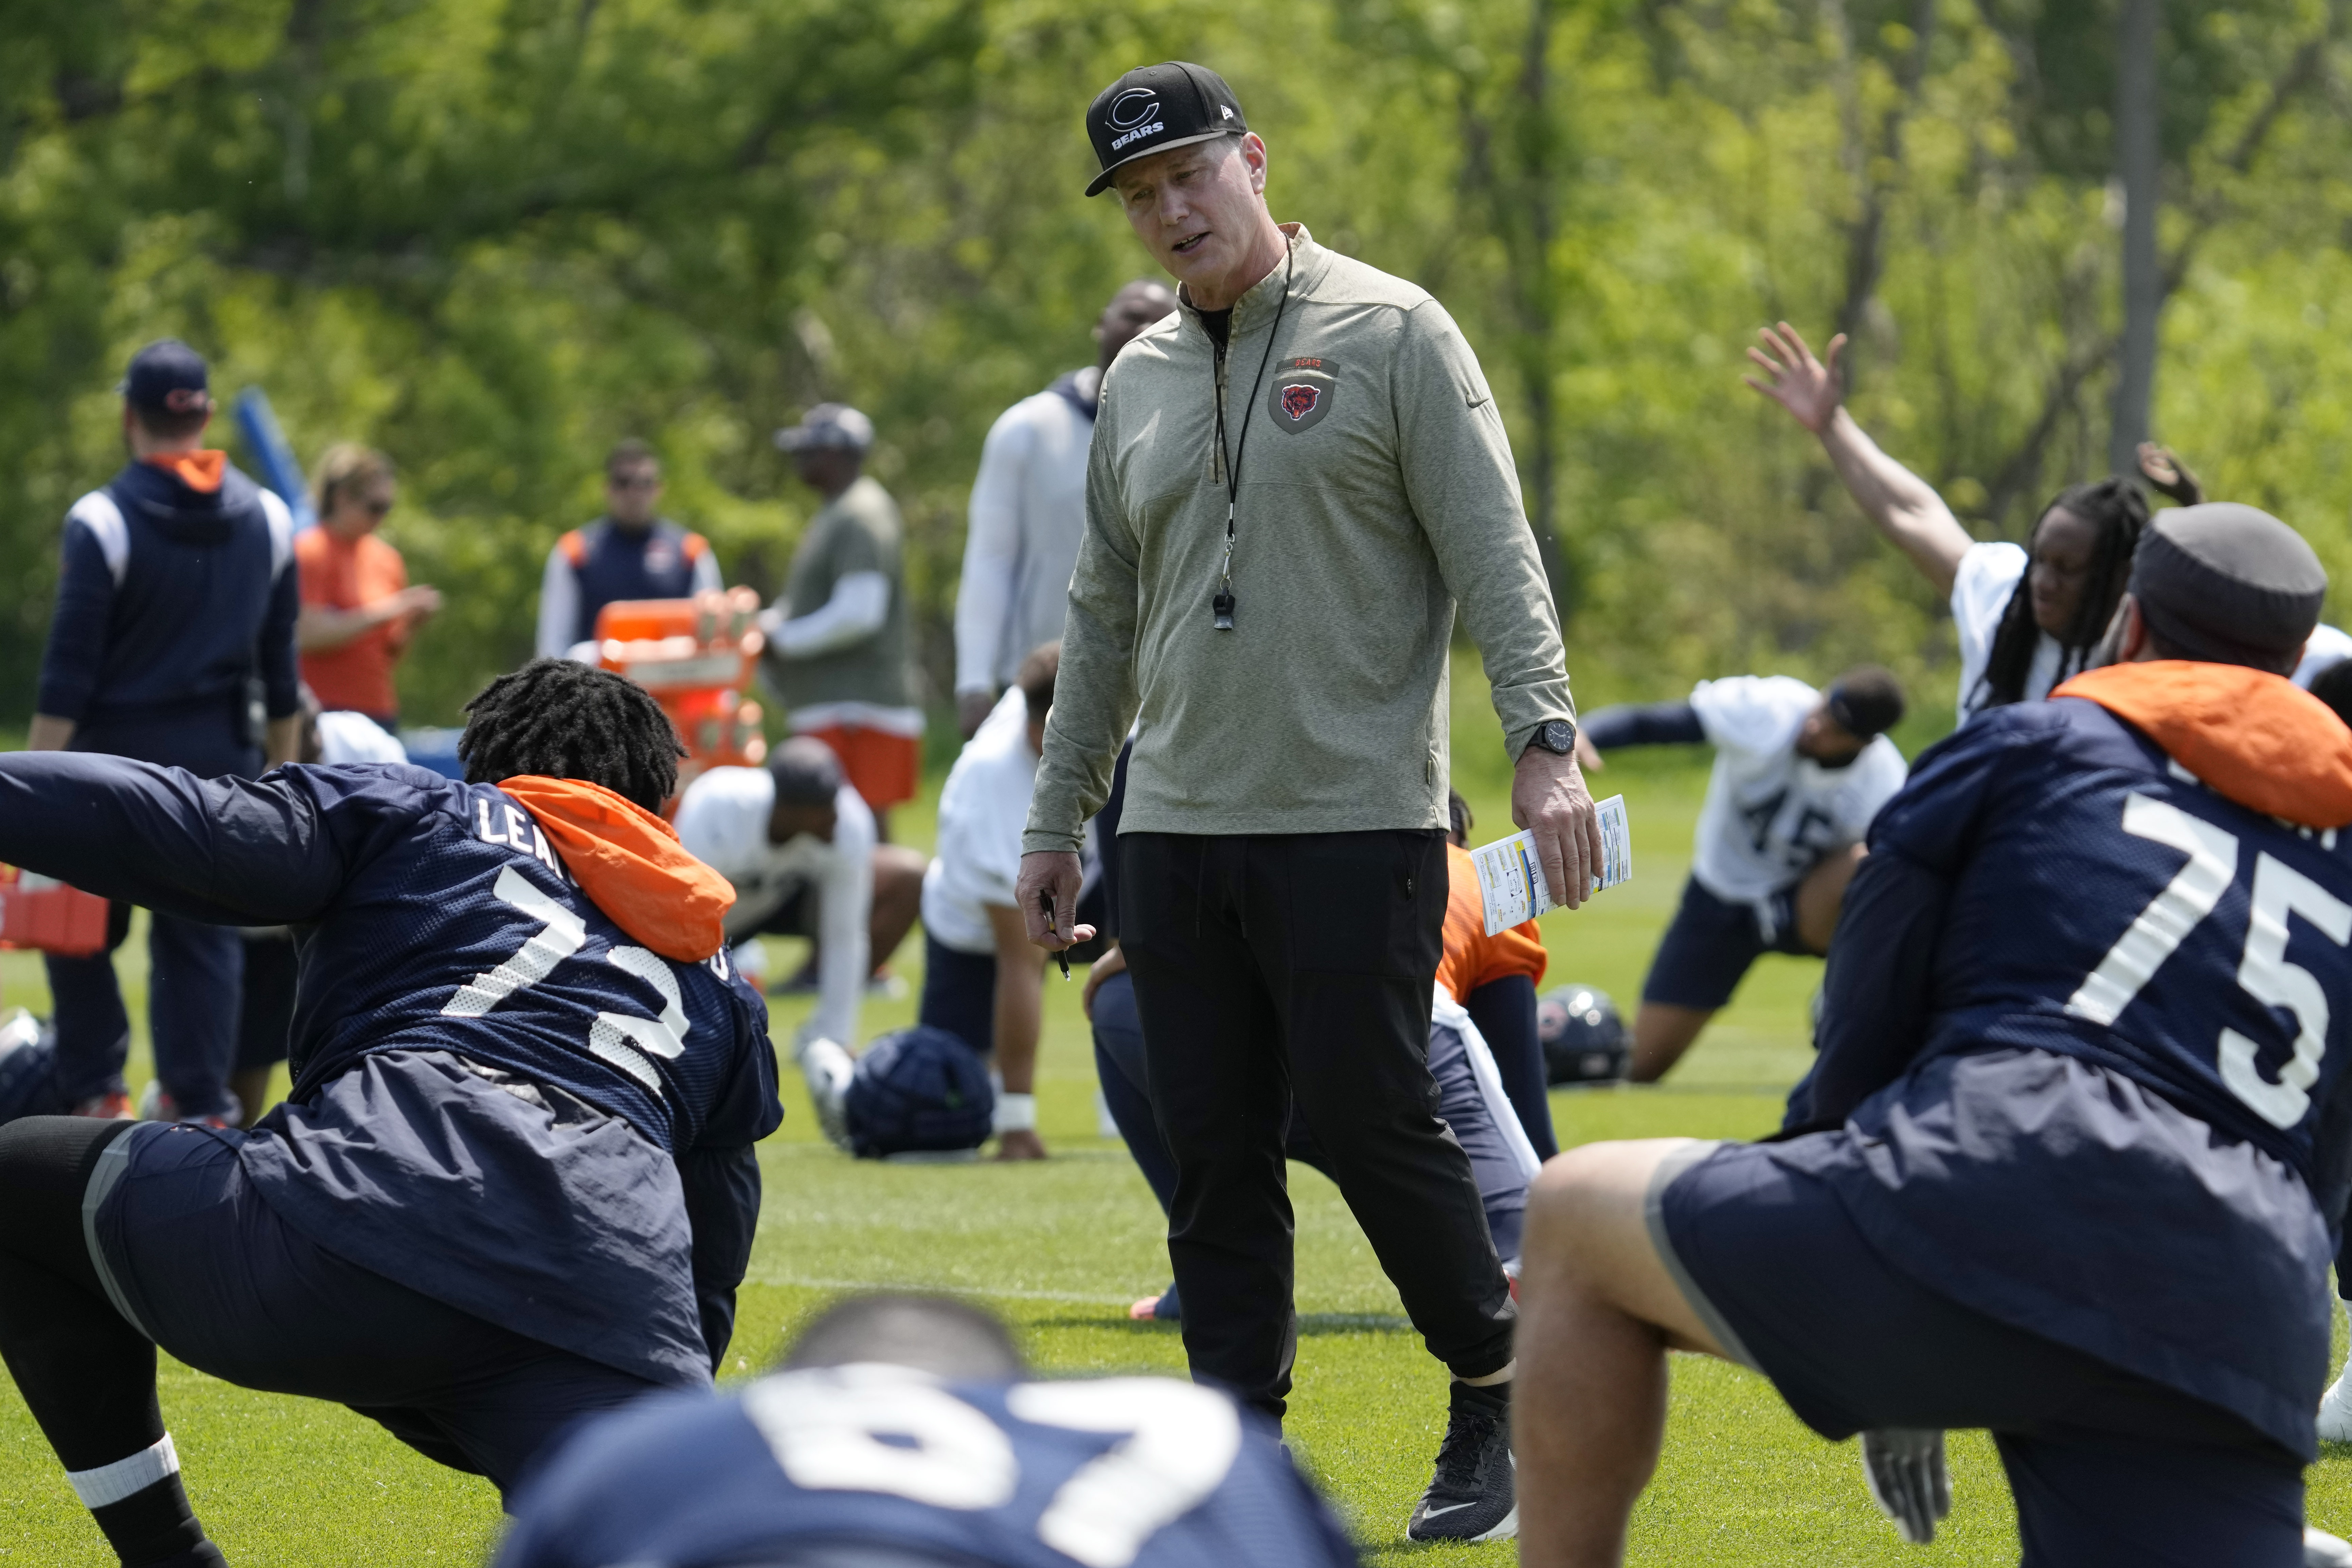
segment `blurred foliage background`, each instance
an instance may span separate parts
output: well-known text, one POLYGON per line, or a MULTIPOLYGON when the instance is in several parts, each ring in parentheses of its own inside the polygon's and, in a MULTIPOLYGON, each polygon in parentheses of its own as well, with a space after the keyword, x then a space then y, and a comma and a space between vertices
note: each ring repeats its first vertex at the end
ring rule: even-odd
MULTIPOLYGON (((404 481, 387 534, 450 600, 403 669, 407 714, 432 722, 528 651, 539 567, 553 537, 599 511, 601 454, 626 434, 653 440, 668 463, 667 512, 715 539, 731 578, 773 591, 810 507, 767 435, 824 397, 866 407, 882 432, 874 468, 907 510, 928 679, 944 699, 963 508, 983 433, 1002 408, 1093 355, 1087 330, 1106 297, 1148 264, 1108 202, 1087 202, 1083 107, 1121 68, 1176 56, 1223 70, 1273 149, 1272 205, 1332 246, 1427 286, 1463 323, 1502 396, 1537 521, 1549 530, 1581 699, 1668 695, 1696 677, 1753 668, 1818 674, 1875 657, 1948 704, 1949 630, 1930 594, 1849 507, 1808 436, 1740 384, 1743 347, 1767 321, 1850 331, 1856 416, 1986 536, 2021 537, 2049 491, 2105 469, 2122 313, 2114 115, 2118 0, 1151 0, 1086 8, 1026 0, 13 0, 0 10, 0 718, 29 709, 64 510, 121 461, 112 385, 133 347, 174 333, 213 356, 217 395, 262 384, 305 462, 341 437, 384 447, 404 481)), ((2269 506, 2305 530, 2337 572, 2352 564, 2352 110, 2343 0, 2137 0, 2157 37, 2163 280, 2153 423, 2221 495, 2269 506)))

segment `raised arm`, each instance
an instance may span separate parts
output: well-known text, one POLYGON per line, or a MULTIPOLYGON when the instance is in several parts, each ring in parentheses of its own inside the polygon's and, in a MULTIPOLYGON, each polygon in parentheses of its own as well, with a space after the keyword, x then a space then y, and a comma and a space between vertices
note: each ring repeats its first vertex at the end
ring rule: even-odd
POLYGON ((1744 378, 1748 385, 1778 403, 1819 438, 1843 484, 1867 518, 1918 567, 1942 596, 1950 595, 1960 559, 1973 542, 1932 486, 1883 451, 1844 409, 1835 365, 1846 340, 1842 333, 1829 342, 1826 360, 1817 359, 1796 329, 1784 322, 1759 332, 1766 349, 1749 348, 1748 355, 1769 379, 1744 378))
POLYGON ((315 920, 332 902, 346 877, 341 856, 311 795, 282 773, 262 780, 200 779, 184 771, 101 754, 45 752, 0 755, 0 860, 95 893, 191 920, 226 924, 276 925, 315 920))

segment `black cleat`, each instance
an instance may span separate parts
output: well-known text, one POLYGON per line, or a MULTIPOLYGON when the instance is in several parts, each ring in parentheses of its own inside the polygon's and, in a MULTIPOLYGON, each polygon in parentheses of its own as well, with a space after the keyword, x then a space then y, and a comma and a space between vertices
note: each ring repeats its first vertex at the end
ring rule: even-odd
POLYGON ((1484 1542, 1515 1539, 1517 1530, 1514 1458, 1510 1447, 1508 1383, 1481 1389, 1456 1381, 1452 1386, 1449 1423, 1437 1457, 1433 1480, 1415 1507, 1408 1523, 1407 1538, 1419 1542, 1439 1541, 1484 1542))

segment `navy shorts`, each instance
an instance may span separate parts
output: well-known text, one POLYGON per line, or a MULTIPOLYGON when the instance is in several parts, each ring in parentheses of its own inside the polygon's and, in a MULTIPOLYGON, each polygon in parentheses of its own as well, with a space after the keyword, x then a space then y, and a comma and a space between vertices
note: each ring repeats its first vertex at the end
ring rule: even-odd
POLYGON ((334 1401, 372 1418, 428 1458, 511 1489, 531 1458, 576 1419, 617 1406, 658 1386, 644 1379, 519 1335, 340 1258, 283 1224, 246 1178, 232 1133, 143 1122, 101 1153, 84 1205, 101 1282, 126 1318, 166 1352, 196 1369, 244 1387, 334 1401))
POLYGON ((1659 1168, 1647 1205, 1652 1240, 1694 1310, 1727 1353, 1768 1375, 1800 1418, 1832 1440, 1881 1426, 1991 1430, 2017 1500, 2025 1568, 2154 1568, 2231 1563, 2233 1568, 2298 1568, 2302 1563, 2303 1475, 2300 1461, 2231 1413, 1968 1309, 1890 1267, 1860 1232, 1827 1184, 1780 1163, 1765 1145, 1696 1142, 1659 1168))
POLYGON ((1686 880, 1680 905, 1654 955, 1641 996, 1644 1002, 1710 1011, 1725 1006, 1754 961, 1766 952, 1817 957, 1797 939, 1792 886, 1762 901, 1765 907, 1717 899, 1693 879, 1686 880))
POLYGON ((997 959, 993 952, 974 954, 950 948, 925 932, 925 981, 919 1002, 918 1022, 956 1037, 982 1055, 992 1051, 997 959))

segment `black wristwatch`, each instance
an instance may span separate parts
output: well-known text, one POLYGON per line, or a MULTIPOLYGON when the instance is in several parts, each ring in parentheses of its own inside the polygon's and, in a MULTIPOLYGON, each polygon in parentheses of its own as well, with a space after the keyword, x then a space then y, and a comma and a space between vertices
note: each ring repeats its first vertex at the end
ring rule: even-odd
POLYGON ((1559 755, 1568 756, 1574 754, 1578 729, 1572 721, 1552 720, 1538 725, 1530 738, 1529 744, 1559 755))

